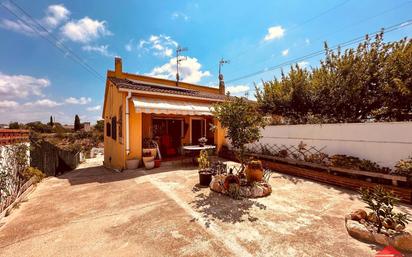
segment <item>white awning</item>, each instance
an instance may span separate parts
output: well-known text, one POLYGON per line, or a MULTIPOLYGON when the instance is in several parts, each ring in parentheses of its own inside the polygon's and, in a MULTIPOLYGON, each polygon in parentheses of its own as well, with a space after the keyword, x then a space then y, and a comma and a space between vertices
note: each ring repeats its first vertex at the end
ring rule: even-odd
POLYGON ((212 115, 211 110, 213 109, 211 104, 206 104, 184 101, 174 101, 170 100, 158 99, 139 97, 134 97, 133 100, 136 112, 148 113, 163 114, 168 114, 191 115, 212 115))

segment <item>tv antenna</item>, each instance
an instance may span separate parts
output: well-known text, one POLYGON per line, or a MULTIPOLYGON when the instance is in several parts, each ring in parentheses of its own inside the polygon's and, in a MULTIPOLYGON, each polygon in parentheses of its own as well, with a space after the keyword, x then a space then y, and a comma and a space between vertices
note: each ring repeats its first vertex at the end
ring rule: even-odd
POLYGON ((223 56, 219 62, 219 79, 221 74, 221 69, 224 64, 230 64, 230 60, 224 60, 223 56))
POLYGON ((187 60, 187 57, 184 57, 180 58, 180 53, 186 51, 188 51, 188 48, 186 47, 182 47, 178 46, 176 50, 176 84, 177 86, 180 79, 179 72, 179 65, 181 61, 187 60))

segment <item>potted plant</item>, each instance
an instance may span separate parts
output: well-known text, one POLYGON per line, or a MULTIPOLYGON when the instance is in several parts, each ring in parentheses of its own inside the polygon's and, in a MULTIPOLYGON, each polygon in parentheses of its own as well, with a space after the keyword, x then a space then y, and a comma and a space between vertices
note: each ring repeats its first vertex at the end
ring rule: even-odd
POLYGON ((126 167, 128 170, 137 169, 139 165, 139 159, 137 158, 133 158, 135 159, 130 159, 126 160, 126 167))
POLYGON ((143 148, 143 152, 148 151, 152 152, 151 153, 151 156, 155 157, 157 154, 157 144, 153 139, 149 138, 144 138, 143 141, 143 145, 142 143, 143 148))
POLYGON ((157 153, 155 158, 154 161, 154 167, 156 168, 160 167, 161 163, 161 160, 159 154, 157 153))
POLYGON ((209 167, 210 167, 210 163, 208 158, 208 154, 206 150, 201 150, 200 154, 197 160, 198 160, 199 166, 199 184, 202 186, 209 186, 210 182, 211 182, 213 173, 209 167))
POLYGON ((245 170, 247 182, 250 184, 257 181, 261 181, 263 178, 263 171, 262 164, 260 160, 251 160, 247 165, 246 169, 245 170))
POLYGON ((144 165, 146 169, 150 169, 154 168, 155 165, 154 160, 154 156, 152 156, 152 153, 153 152, 145 150, 147 151, 143 151, 143 157, 142 157, 144 165))
POLYGON ((204 147, 205 146, 207 142, 207 138, 206 137, 202 137, 198 139, 198 142, 199 146, 204 147))

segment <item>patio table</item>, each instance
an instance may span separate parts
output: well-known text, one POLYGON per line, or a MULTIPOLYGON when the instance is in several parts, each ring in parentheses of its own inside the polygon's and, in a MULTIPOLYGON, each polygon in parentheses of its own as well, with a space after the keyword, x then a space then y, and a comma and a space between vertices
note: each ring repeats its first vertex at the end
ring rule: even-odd
POLYGON ((192 162, 194 166, 196 162, 196 153, 201 151, 202 150, 209 150, 214 149, 217 147, 213 145, 198 146, 200 145, 188 145, 186 146, 182 146, 183 150, 188 151, 191 153, 192 153, 192 162))

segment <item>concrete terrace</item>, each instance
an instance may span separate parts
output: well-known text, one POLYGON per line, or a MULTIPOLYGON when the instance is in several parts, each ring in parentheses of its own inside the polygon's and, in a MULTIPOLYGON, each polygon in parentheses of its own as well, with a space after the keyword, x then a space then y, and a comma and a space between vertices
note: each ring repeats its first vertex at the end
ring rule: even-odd
MULTIPOLYGON (((198 180, 197 171, 194 167, 181 168, 163 167, 150 171, 141 170, 116 173, 100 166, 100 162, 89 161, 79 168, 60 177, 52 177, 45 179, 11 215, 4 219, 0 228, 0 256, 219 256, 374 256, 379 247, 360 242, 352 238, 347 234, 344 224, 344 215, 350 211, 365 206, 357 197, 355 192, 275 173, 270 180, 273 190, 272 195, 266 198, 251 200, 245 199, 236 201, 224 196, 196 186, 198 180)), ((411 206, 400 206, 405 212, 412 212, 411 206)))

